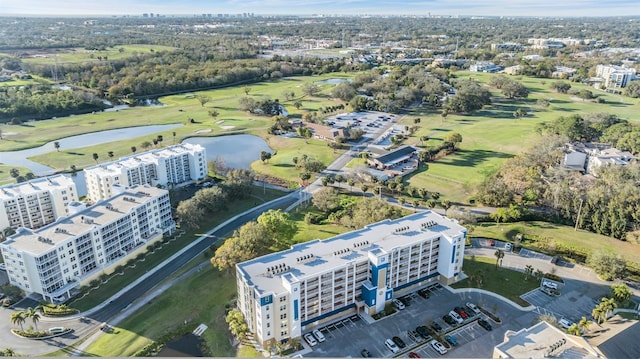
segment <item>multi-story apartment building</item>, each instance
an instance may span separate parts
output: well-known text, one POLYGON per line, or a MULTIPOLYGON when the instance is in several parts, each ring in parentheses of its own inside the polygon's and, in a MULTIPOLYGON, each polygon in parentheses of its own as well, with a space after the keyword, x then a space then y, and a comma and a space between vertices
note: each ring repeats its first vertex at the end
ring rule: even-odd
POLYGON ((336 317, 362 311, 372 315, 381 311, 392 298, 436 280, 449 284, 458 280, 461 272, 467 230, 454 221, 430 211, 426 211, 395 220, 387 220, 370 225, 362 229, 324 240, 317 240, 296 245, 288 250, 260 257, 237 265, 238 308, 243 314, 250 330, 264 347, 269 347, 277 341, 282 342, 299 337, 306 327, 332 320, 336 317))
POLYGON ((596 77, 601 78, 603 82, 596 82, 596 87, 599 88, 603 86, 607 89, 617 89, 624 88, 632 81, 636 79, 636 69, 621 66, 611 65, 597 65, 596 70, 596 77))
POLYGON ((205 147, 198 145, 185 143, 122 158, 116 161, 105 163, 85 169, 84 171, 87 184, 88 196, 94 201, 109 198, 114 192, 113 186, 117 185, 125 188, 137 185, 149 184, 153 186, 159 185, 164 187, 186 183, 196 180, 204 179, 208 173, 205 147))
POLYGON ((146 250, 146 245, 162 238, 164 233, 171 233, 175 227, 175 223, 172 219, 168 190, 147 186, 136 186, 87 208, 83 204, 76 202, 70 205, 71 214, 39 229, 19 228, 16 233, 0 244, 0 249, 7 271, 10 283, 29 293, 41 294, 45 300, 58 302, 69 298, 73 289, 89 282, 104 273, 111 272, 113 267, 146 250))
POLYGON ((10 227, 15 228, 23 227, 30 228, 38 228, 53 222, 58 218, 68 214, 67 204, 79 200, 75 184, 71 178, 61 175, 57 175, 0 187, 0 230, 10 227))

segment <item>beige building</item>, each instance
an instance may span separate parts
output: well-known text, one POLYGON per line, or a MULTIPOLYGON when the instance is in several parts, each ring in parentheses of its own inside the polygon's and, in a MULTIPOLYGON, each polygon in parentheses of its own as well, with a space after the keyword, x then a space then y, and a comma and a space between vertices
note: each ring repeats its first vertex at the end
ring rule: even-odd
POLYGON ((75 184, 71 178, 61 175, 36 179, 21 183, 8 185, 0 187, 0 230, 10 227, 15 228, 23 227, 28 228, 38 228, 53 222, 58 218, 68 214, 67 204, 79 200, 75 184))

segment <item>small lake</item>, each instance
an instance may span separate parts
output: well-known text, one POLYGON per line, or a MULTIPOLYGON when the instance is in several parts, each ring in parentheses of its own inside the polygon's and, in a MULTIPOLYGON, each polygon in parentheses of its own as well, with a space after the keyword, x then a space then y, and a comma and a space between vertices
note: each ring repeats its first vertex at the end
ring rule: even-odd
POLYGON ((179 339, 168 343, 164 347, 157 355, 157 357, 203 357, 204 355, 200 349, 200 338, 192 334, 189 334, 179 339))
POLYGON ((252 135, 228 135, 230 136, 208 137, 194 137, 184 140, 183 143, 198 144, 206 148, 207 156, 207 160, 216 160, 219 156, 223 159, 227 167, 234 168, 250 169, 250 164, 255 161, 260 159, 260 155, 262 151, 272 152, 267 143, 260 137, 252 135))
POLYGON ((331 84, 335 85, 340 84, 346 82, 352 82, 352 79, 335 78, 332 78, 328 79, 319 81, 315 81, 318 83, 327 84, 331 84))
MULTIPOLYGON (((132 138, 174 129, 183 126, 180 124, 171 124, 167 125, 160 125, 142 126, 96 132, 59 139, 60 149, 62 150, 85 147, 132 138)), ((0 152, 0 162, 8 165, 25 167, 32 171, 36 175, 40 176, 52 173, 53 169, 49 167, 27 159, 29 157, 45 153, 56 151, 53 140, 39 147, 16 151, 0 152)), ((168 136, 163 137, 168 138, 168 136)))

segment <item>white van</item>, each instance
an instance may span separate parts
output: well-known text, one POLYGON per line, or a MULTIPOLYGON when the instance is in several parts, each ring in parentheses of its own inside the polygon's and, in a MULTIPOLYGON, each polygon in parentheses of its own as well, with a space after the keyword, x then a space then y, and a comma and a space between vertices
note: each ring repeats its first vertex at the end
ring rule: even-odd
POLYGON ((385 344, 385 346, 395 354, 395 353, 399 352, 399 347, 390 339, 386 339, 385 344))

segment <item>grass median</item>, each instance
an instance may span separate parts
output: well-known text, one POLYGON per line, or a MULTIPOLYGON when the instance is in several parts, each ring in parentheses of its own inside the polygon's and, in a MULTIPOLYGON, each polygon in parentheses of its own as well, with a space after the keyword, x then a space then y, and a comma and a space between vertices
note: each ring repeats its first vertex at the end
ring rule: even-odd
POLYGON ((470 277, 452 285, 453 288, 478 288, 493 292, 511 300, 522 306, 527 306, 530 304, 519 297, 521 295, 534 289, 540 285, 533 276, 527 278, 524 273, 506 268, 496 267, 496 259, 484 257, 465 257, 463 267, 463 272, 470 277))

